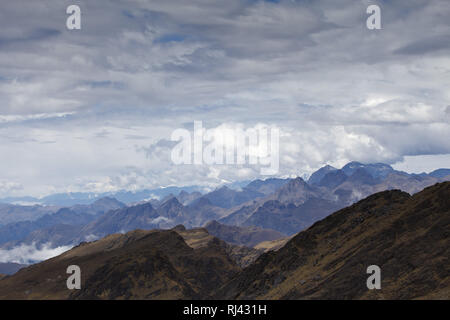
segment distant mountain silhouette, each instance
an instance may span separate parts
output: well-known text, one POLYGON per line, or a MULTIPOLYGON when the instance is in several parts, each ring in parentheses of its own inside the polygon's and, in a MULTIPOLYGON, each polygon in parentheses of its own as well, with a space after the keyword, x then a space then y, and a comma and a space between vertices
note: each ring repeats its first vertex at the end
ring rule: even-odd
POLYGON ((145 201, 152 199, 161 199, 170 194, 178 195, 181 191, 190 192, 197 192, 201 190, 201 188, 197 186, 193 186, 179 187, 171 186, 169 187, 163 187, 152 189, 146 189, 134 191, 127 191, 123 190, 115 192, 93 193, 95 192, 75 192, 51 194, 42 198, 26 197, 9 197, 0 199, 0 202, 7 203, 26 202, 31 203, 35 203, 43 205, 49 205, 63 207, 69 207, 79 204, 88 205, 99 199, 107 197, 114 198, 123 203, 130 204, 145 201))
POLYGON ((224 186, 201 197, 202 199, 206 199, 213 205, 222 208, 228 209, 236 206, 251 200, 265 196, 261 192, 250 189, 244 189, 240 191, 233 190, 225 186, 224 186))
POLYGON ((438 169, 433 171, 428 175, 437 178, 442 178, 449 177, 450 175, 450 169, 438 169))
MULTIPOLYGON (((11 275, 15 273, 22 268, 26 267, 27 265, 15 263, 8 262, 10 263, 0 263, 0 275, 7 276, 5 275, 11 275)), ((0 277, 1 280, 1 276, 0 277)))
POLYGON ((23 221, 33 221, 45 215, 54 213, 60 209, 60 207, 56 206, 25 205, 9 204, 4 203, 0 203, 0 226, 18 222, 23 221))
POLYGON ((328 174, 332 172, 339 170, 329 165, 327 165, 312 173, 312 174, 308 180, 308 183, 311 185, 319 184, 322 179, 328 174))
POLYGON ((354 161, 345 165, 341 170, 348 176, 352 175, 358 170, 362 169, 370 175, 375 179, 388 177, 387 176, 395 170, 389 165, 381 163, 371 164, 363 164, 359 162, 354 161))
POLYGON ((273 193, 288 182, 289 182, 290 179, 269 178, 269 179, 262 180, 258 179, 251 182, 246 186, 242 189, 246 191, 251 191, 259 194, 268 195, 273 193))
POLYGON ((11 242, 6 247, 12 247, 16 245, 18 241, 25 243, 34 243, 41 244, 54 241, 55 245, 61 242, 74 241, 75 239, 71 237, 78 233, 75 230, 95 220, 102 214, 111 210, 125 207, 125 205, 115 199, 107 197, 100 199, 89 205, 76 205, 72 207, 59 209, 57 212, 43 215, 35 221, 22 221, 6 225, 0 228, 0 247, 6 243, 11 242), (67 241, 56 241, 55 238, 63 238, 67 241), (30 235, 34 232, 39 230, 41 232, 30 235), (55 231, 60 229, 60 233, 55 231))

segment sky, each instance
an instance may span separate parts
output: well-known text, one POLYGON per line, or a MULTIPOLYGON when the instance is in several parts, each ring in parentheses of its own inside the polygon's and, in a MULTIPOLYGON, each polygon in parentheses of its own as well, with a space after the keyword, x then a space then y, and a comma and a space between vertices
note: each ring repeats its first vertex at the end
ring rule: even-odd
POLYGON ((423 172, 450 165, 450 2, 445 0, 380 1, 342 0, 338 1, 174 0, 18 1, 1 2, 0 19, 0 177, 0 197, 26 195, 41 196, 56 192, 133 190, 173 185, 217 185, 231 181, 262 178, 260 166, 247 163, 243 165, 174 164, 170 159, 173 148, 172 133, 179 128, 193 130, 194 121, 201 121, 204 128, 216 132, 239 129, 276 128, 279 132, 279 169, 275 175, 282 177, 306 175, 326 164, 339 167, 350 161, 387 163, 410 172, 423 172), (381 30, 370 30, 366 27, 367 7, 374 4, 381 8, 381 30), (81 30, 68 30, 66 8, 74 4, 81 8, 81 30))

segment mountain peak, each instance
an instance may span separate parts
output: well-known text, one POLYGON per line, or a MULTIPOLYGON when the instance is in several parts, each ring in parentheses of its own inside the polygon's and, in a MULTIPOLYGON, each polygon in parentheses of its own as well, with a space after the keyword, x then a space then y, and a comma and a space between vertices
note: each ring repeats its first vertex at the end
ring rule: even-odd
POLYGON ((305 181, 304 179, 300 177, 297 177, 288 182, 287 186, 292 187, 308 187, 309 189, 309 186, 305 181))
POLYGON ((337 169, 329 165, 325 165, 325 166, 319 169, 313 173, 312 174, 308 180, 308 183, 313 184, 311 185, 317 184, 329 173, 337 170, 337 169))
POLYGON ((226 186, 222 186, 218 188, 214 191, 221 192, 228 192, 233 190, 226 186))
POLYGON ((177 206, 183 206, 175 196, 172 196, 164 201, 160 206, 160 207, 177 206))
POLYGON ((360 162, 356 161, 351 161, 344 166, 345 167, 359 167, 364 165, 360 162))
POLYGON ((218 221, 214 220, 212 220, 208 222, 204 225, 204 228, 209 229, 209 228, 213 228, 221 226, 222 224, 221 225, 218 221))
POLYGON ((170 230, 179 231, 186 231, 186 227, 184 225, 180 224, 178 225, 177 225, 170 230))
POLYGON ((192 202, 189 206, 194 207, 192 208, 199 207, 208 206, 212 206, 212 205, 211 201, 207 198, 203 196, 204 197, 201 197, 192 202))
POLYGON ((307 200, 311 198, 316 196, 315 187, 312 187, 304 181, 300 176, 296 178, 291 180, 287 183, 278 189, 274 194, 267 198, 267 200, 277 200, 284 204, 294 203, 296 205, 302 204, 307 200))
POLYGON ((373 163, 365 164, 355 161, 353 161, 348 163, 341 169, 347 176, 351 176, 355 171, 359 169, 363 169, 367 171, 372 177, 376 179, 380 178, 384 178, 395 171, 390 165, 382 163, 373 163))

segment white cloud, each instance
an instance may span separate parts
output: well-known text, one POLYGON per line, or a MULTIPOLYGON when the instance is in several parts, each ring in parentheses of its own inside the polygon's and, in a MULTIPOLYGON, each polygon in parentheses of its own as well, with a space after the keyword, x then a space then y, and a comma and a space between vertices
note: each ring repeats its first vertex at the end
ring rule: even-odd
POLYGON ((19 191, 23 189, 23 185, 22 185, 19 183, 11 181, 1 181, 0 179, 0 193, 8 193, 16 191, 19 191))
POLYGON ((39 120, 46 119, 63 117, 74 114, 74 112, 63 112, 61 113, 43 113, 39 114, 19 115, 13 115, 15 114, 7 115, 0 115, 0 123, 15 122, 21 122, 31 120, 39 120))
POLYGON ((151 219, 151 224, 168 223, 172 222, 173 221, 169 219, 161 216, 156 218, 152 220, 151 219))
POLYGON ((100 238, 98 237, 100 236, 98 236, 94 234, 90 234, 85 236, 85 241, 90 242, 94 241, 100 238))
POLYGON ((326 163, 341 164, 351 160, 397 162, 406 156, 450 154, 450 112, 450 48, 448 44, 450 5, 448 1, 421 0, 405 3, 382 3, 382 31, 369 31, 365 26, 367 1, 282 1, 275 3, 260 1, 164 1, 79 1, 83 22, 80 32, 65 30, 65 2, 49 0, 43 2, 15 1, 2 5, 0 40, 0 165, 5 168, 0 175, 4 185, 13 183, 24 187, 0 187, 0 196, 27 194, 42 195, 53 192, 78 191, 109 191, 166 185, 213 184, 236 179, 258 177, 259 167, 172 166, 168 157, 169 146, 157 142, 169 140, 173 129, 190 126, 194 120, 201 120, 210 128, 220 129, 227 125, 241 124, 247 128, 262 123, 279 127, 283 135, 281 139, 280 175, 301 175, 326 163))
POLYGON ((44 244, 38 248, 34 243, 30 245, 24 244, 20 245, 11 249, 0 249, 0 263, 14 262, 12 263, 27 264, 34 263, 49 259, 53 257, 57 256, 71 249, 71 246, 62 246, 54 248, 51 247, 51 244, 44 244))

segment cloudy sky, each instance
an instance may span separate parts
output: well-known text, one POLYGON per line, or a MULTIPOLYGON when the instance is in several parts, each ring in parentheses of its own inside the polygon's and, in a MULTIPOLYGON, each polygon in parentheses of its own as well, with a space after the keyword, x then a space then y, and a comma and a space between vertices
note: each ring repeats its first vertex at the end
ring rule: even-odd
POLYGON ((376 1, 355 0, 323 1, 190 0, 186 1, 160 0, 68 1, 55 0, 27 1, 2 1, 0 13, 0 188, 0 197, 15 195, 44 195, 55 192, 78 191, 107 191, 172 185, 213 184, 260 177, 260 169, 250 165, 174 165, 170 157, 174 143, 170 141, 172 132, 178 128, 192 129, 194 121, 201 121, 206 129, 253 128, 265 126, 280 130, 279 176, 305 175, 325 164, 340 166, 351 160, 366 162, 385 162, 411 172, 429 171, 439 167, 450 167, 450 2, 446 0, 376 1), (370 30, 366 28, 367 6, 377 4, 381 9, 382 30, 370 30), (81 30, 68 30, 66 9, 71 3, 81 7, 81 30))

